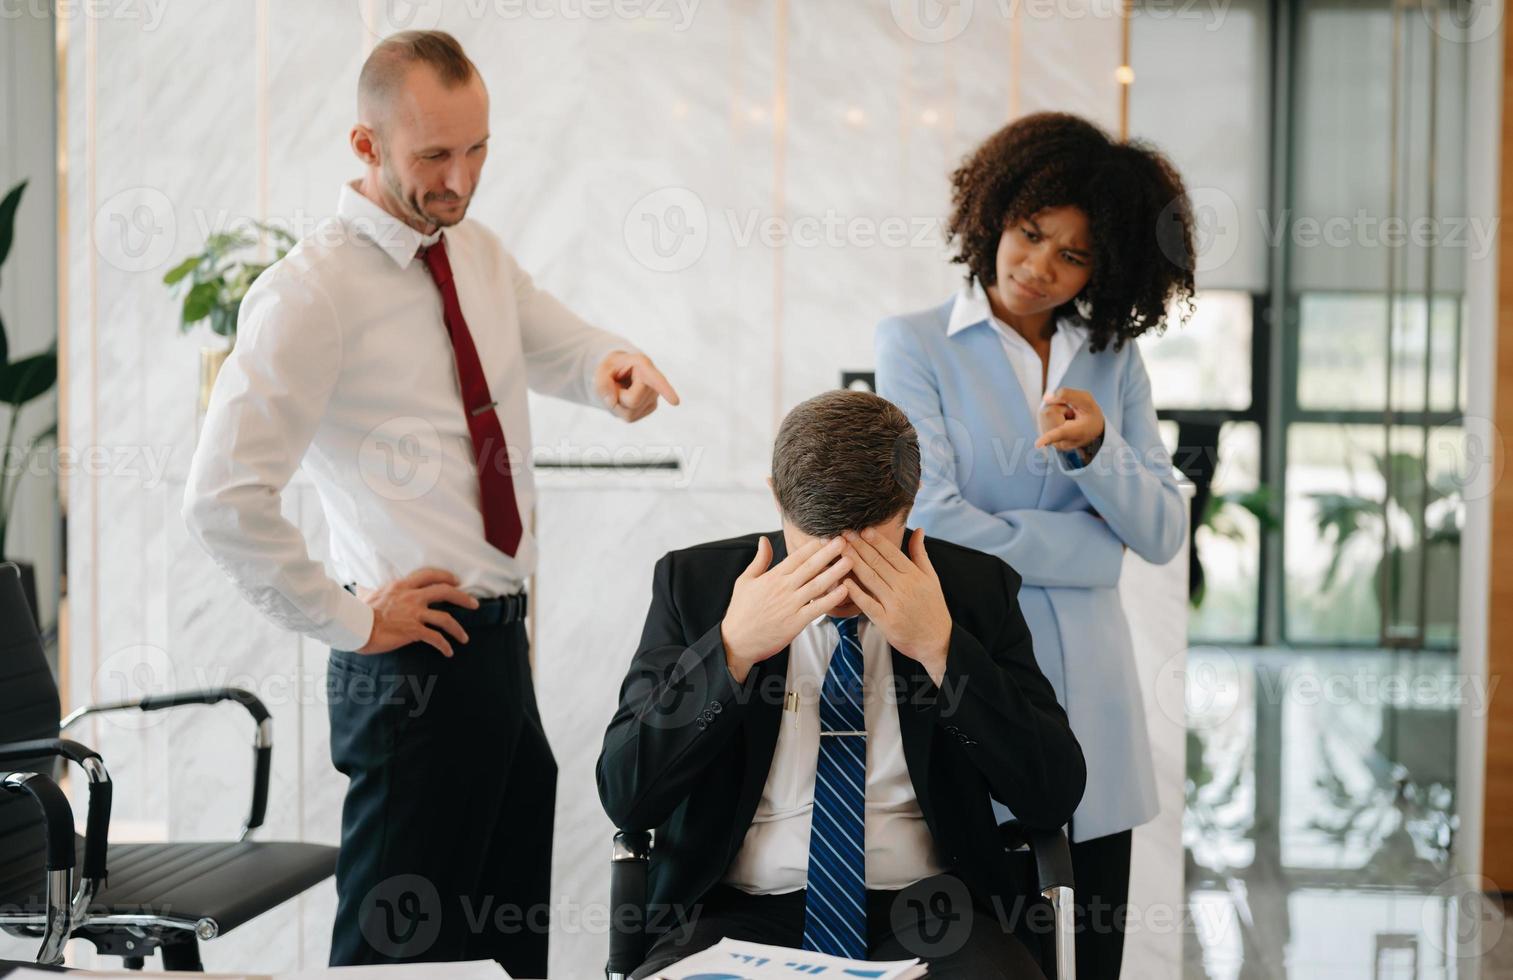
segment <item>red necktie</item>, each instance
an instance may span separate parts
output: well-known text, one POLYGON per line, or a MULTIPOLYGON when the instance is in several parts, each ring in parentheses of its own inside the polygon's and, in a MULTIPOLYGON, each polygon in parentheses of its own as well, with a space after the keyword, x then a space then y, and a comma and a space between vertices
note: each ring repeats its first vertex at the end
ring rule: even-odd
POLYGON ((490 544, 514 557, 522 534, 522 525, 515 497, 510 459, 504 434, 474 343, 461 310, 443 236, 434 244, 420 251, 425 263, 441 292, 445 323, 453 348, 463 403, 474 448, 481 493, 480 502, 486 537, 490 544))

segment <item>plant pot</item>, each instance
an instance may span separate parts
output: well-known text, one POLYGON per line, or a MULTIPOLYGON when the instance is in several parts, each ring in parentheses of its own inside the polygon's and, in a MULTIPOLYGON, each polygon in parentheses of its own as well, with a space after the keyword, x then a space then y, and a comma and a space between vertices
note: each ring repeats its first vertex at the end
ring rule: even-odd
POLYGON ((201 417, 207 411, 214 385, 220 370, 231 350, 229 347, 202 347, 200 351, 200 360, 198 410, 201 417))

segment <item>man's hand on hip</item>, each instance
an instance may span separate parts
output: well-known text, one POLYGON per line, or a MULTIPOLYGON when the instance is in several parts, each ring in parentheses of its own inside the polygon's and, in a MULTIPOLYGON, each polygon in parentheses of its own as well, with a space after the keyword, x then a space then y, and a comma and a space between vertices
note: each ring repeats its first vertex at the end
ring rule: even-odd
POLYGON ((458 588, 459 579, 450 572, 435 568, 422 568, 402 578, 373 589, 359 589, 357 594, 374 612, 373 628, 368 643, 355 652, 362 654, 384 653, 415 642, 428 643, 448 658, 454 654, 447 635, 462 643, 468 643, 468 635, 452 615, 429 607, 434 603, 448 602, 470 609, 478 608, 479 600, 458 588))
POLYGON ((782 651, 813 620, 839 606, 848 596, 843 580, 852 567, 852 560, 842 556, 842 539, 813 539, 769 570, 773 550, 766 536, 759 540, 756 557, 737 580, 721 629, 727 665, 736 681, 743 684, 752 667, 782 651))
POLYGON ((595 374, 595 390, 605 405, 615 415, 629 422, 634 422, 650 414, 657 408, 659 396, 675 406, 680 404, 679 395, 647 356, 623 351, 613 351, 600 363, 595 374))

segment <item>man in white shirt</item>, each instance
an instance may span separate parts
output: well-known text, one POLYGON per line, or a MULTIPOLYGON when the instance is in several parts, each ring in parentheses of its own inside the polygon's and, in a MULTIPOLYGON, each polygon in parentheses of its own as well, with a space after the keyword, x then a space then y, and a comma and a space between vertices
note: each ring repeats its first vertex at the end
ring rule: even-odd
POLYGON ((351 779, 344 806, 332 964, 495 958, 515 976, 545 976, 555 764, 540 724, 528 661, 523 584, 536 564, 527 390, 601 406, 632 422, 678 396, 650 360, 615 335, 593 328, 536 285, 489 230, 464 218, 488 151, 488 97, 482 78, 455 40, 440 31, 398 33, 377 45, 362 69, 351 147, 365 165, 364 177, 342 188, 338 214, 258 278, 241 306, 237 344, 218 378, 191 471, 182 513, 192 533, 250 601, 278 623, 333 647, 328 675, 333 763, 351 779), (331 531, 332 580, 280 509, 280 493, 299 467, 316 489, 331 531))
POLYGON ((774 447, 771 480, 783 530, 704 544, 667 554, 656 567, 650 609, 597 765, 600 797, 612 821, 623 830, 656 830, 648 878, 651 949, 635 976, 644 977, 727 936, 863 959, 923 957, 933 977, 984 980, 1041 976, 1025 948, 994 916, 993 898, 1013 909, 1012 876, 991 804, 1002 799, 1030 827, 1060 828, 1082 797, 1086 772, 1080 748, 1037 662, 1016 598, 1020 577, 999 558, 906 530, 905 521, 920 483, 920 447, 903 411, 873 394, 836 390, 799 405, 784 419, 774 447))

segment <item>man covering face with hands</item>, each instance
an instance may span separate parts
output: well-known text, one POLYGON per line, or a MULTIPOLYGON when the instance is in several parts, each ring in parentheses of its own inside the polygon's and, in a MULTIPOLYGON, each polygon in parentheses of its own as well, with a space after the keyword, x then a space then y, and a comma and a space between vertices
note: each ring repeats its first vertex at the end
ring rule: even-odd
POLYGON ((642 978, 727 936, 863 959, 925 958, 936 977, 1040 977, 1026 950, 991 912, 1011 880, 990 800, 1004 801, 1027 825, 1061 827, 1081 797, 1086 774, 1081 751, 1039 669, 1016 597, 1020 577, 998 558, 929 538, 904 526, 920 479, 919 449, 913 428, 899 409, 871 394, 838 390, 802 403, 785 418, 775 444, 771 482, 783 529, 670 552, 656 566, 651 607, 598 763, 600 797, 617 827, 657 831, 649 878, 652 909, 671 910, 673 927, 656 930, 642 978))

